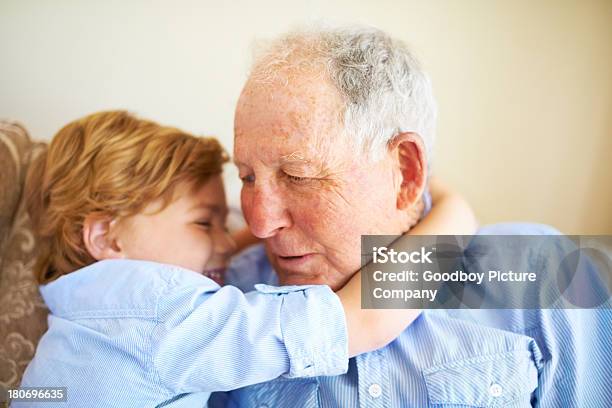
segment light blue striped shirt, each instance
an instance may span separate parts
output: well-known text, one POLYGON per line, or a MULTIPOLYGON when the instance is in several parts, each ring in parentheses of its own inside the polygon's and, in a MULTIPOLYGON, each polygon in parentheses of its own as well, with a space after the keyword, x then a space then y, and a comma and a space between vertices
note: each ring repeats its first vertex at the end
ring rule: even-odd
POLYGON ((228 390, 273 379, 282 375, 287 378, 346 373, 348 362, 347 336, 344 312, 339 298, 326 286, 288 286, 280 288, 258 284, 256 291, 245 294, 233 286, 220 287, 212 280, 195 272, 172 266, 143 261, 109 260, 95 263, 41 287, 41 292, 51 312, 48 319, 49 328, 40 341, 35 355, 24 375, 21 387, 67 387, 67 403, 37 403, 13 402, 12 406, 89 407, 204 407, 212 391, 228 390))
MULTIPOLYGON (((385 348, 350 359, 348 372, 343 375, 301 379, 280 379, 226 393, 213 394, 209 407, 259 407, 266 408, 325 407, 365 407, 369 408, 410 407, 462 408, 473 407, 572 407, 583 408, 612 406, 612 314, 609 308, 596 310, 535 310, 448 310, 426 311, 394 341, 385 348)), ((234 263, 227 280, 246 290, 257 282, 276 283, 277 279, 261 247, 254 247, 234 263)), ((478 234, 499 235, 523 235, 558 234, 555 230, 544 226, 528 224, 499 224, 482 228, 478 234)), ((545 268, 546 260, 535 254, 538 259, 527 259, 531 266, 545 268)))

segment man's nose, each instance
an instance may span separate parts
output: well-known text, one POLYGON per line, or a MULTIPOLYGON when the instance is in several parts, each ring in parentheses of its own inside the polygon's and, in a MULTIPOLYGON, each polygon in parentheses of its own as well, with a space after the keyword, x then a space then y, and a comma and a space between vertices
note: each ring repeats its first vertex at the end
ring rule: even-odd
POLYGON ((268 238, 273 236, 283 229, 291 226, 291 220, 289 212, 279 191, 274 187, 257 186, 244 196, 243 206, 246 220, 253 234, 260 239, 268 238))

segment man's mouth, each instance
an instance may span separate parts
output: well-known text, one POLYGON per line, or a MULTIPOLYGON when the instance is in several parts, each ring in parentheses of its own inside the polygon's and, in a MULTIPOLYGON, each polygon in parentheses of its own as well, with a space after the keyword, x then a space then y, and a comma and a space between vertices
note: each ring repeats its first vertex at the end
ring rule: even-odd
POLYGON ((280 265, 284 267, 294 267, 299 266, 304 264, 314 257, 315 253, 309 253, 301 255, 290 255, 286 256, 276 255, 280 265))

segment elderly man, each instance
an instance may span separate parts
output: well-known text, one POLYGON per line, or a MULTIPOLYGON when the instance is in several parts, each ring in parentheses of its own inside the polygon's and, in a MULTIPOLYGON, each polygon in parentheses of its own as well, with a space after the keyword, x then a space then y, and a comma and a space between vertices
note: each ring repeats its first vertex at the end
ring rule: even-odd
MULTIPOLYGON (((266 245, 254 247, 236 261, 228 279, 248 290, 257 282, 286 285, 299 284, 327 284, 337 291, 361 265, 360 237, 364 234, 401 234, 413 226, 428 206, 426 188, 428 161, 434 137, 435 107, 429 80, 406 47, 379 31, 368 27, 294 32, 271 43, 256 60, 239 100, 235 118, 235 159, 243 184, 241 199, 244 215, 253 234, 263 240, 266 245)), ((346 375, 293 380, 283 378, 216 396, 213 406, 310 407, 390 407, 573 406, 602 406, 612 402, 605 346, 611 346, 607 327, 598 314, 576 311, 425 311, 403 334, 385 348, 350 359, 346 375), (604 345, 597 337, 609 339, 604 345)), ((555 232, 542 226, 508 225, 489 226, 480 233, 497 234, 538 234, 555 232)))

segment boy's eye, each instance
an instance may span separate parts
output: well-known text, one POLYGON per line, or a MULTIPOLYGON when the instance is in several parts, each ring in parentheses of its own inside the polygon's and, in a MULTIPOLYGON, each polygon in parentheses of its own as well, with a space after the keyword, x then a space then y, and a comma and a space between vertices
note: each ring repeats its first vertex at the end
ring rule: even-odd
POLYGON ((205 228, 210 228, 212 225, 210 221, 197 221, 196 224, 205 228))

